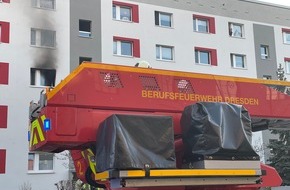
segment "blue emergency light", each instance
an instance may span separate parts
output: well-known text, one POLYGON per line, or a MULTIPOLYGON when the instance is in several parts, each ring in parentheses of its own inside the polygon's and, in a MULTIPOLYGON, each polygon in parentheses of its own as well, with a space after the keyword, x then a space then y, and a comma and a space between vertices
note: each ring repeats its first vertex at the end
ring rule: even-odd
POLYGON ((47 131, 51 129, 51 120, 49 119, 45 119, 43 124, 44 130, 45 131, 47 131))

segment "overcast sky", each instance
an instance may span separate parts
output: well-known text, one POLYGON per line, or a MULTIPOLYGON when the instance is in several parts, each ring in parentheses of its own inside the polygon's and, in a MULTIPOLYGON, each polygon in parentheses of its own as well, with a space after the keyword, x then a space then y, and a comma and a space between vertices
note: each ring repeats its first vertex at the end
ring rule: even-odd
POLYGON ((290 6, 290 0, 258 0, 260 1, 269 2, 270 3, 279 4, 283 5, 290 6))

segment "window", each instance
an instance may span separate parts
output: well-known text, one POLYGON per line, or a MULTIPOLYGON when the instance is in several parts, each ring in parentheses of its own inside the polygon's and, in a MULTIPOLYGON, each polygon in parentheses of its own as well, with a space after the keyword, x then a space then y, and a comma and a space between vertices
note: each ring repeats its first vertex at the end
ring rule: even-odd
POLYGON ((7 128, 7 124, 8 110, 8 106, 0 105, 0 128, 7 128))
POLYGON ((172 27, 172 15, 171 13, 167 13, 156 11, 155 12, 155 25, 159 26, 168 27, 172 27))
POLYGON ((9 72, 9 64, 7 63, 1 63, 0 61, 0 84, 4 84, 6 85, 8 84, 9 72))
POLYGON ((203 65, 212 65, 217 66, 217 54, 215 49, 204 48, 200 47, 195 47, 195 63, 203 65))
POLYGON ((285 64, 285 69, 287 74, 290 74, 290 58, 284 58, 285 64))
POLYGON ((210 52, 206 51, 203 51, 195 50, 195 62, 199 64, 211 65, 210 64, 210 52))
POLYGON ((91 21, 87 20, 79 20, 79 36, 84 37, 91 37, 91 21))
POLYGON ((126 56, 133 57, 140 57, 140 44, 139 39, 132 39, 130 38, 116 37, 117 36, 113 37, 113 54, 116 55, 126 56))
POLYGON ((233 23, 229 23, 229 35, 232 37, 236 37, 240 38, 244 37, 244 26, 243 24, 233 23))
POLYGON ((54 168, 53 166, 54 154, 52 153, 38 153, 40 154, 34 153, 29 153, 28 158, 28 171, 33 172, 52 172, 54 168))
POLYGON ((168 46, 156 45, 156 59, 159 60, 171 61, 175 58, 173 58, 173 54, 174 48, 172 46, 168 46))
POLYGON ((47 69, 31 68, 31 78, 30 85, 39 86, 55 86, 55 84, 56 70, 52 69, 47 69))
POLYGON ((132 12, 130 7, 122 7, 114 5, 113 6, 113 18, 117 20, 132 21, 132 12))
POLYGON ((272 76, 270 75, 263 75, 263 79, 267 80, 271 80, 272 78, 272 76))
POLYGON ((88 61, 86 62, 91 62, 92 60, 92 58, 90 57, 79 57, 79 64, 81 64, 83 62, 88 61))
POLYGON ((55 0, 32 0, 32 6, 35 7, 45 9, 50 9, 54 10, 55 8, 55 0))
POLYGON ((193 30, 197 32, 210 33, 215 34, 215 19, 212 17, 208 17, 206 16, 196 15, 194 13, 193 18, 193 30))
POLYGON ((261 45, 260 47, 261 59, 268 59, 269 57, 269 46, 265 45, 261 45))
POLYGON ((115 55, 132 56, 133 56, 133 48, 132 50, 133 45, 132 42, 128 41, 114 41, 113 46, 113 52, 115 55))
POLYGON ((282 30, 283 36, 283 40, 285 44, 290 44, 290 29, 287 29, 283 28, 282 30))
POLYGON ((246 64, 245 55, 237 54, 231 54, 231 64, 233 68, 246 68, 246 64))
POLYGON ((55 47, 56 41, 55 43, 56 37, 56 32, 51 30, 36 29, 32 28, 31 31, 31 44, 32 46, 47 47, 55 47))
POLYGON ((0 21, 0 43, 9 43, 10 39, 10 24, 11 23, 7 22, 0 21))
POLYGON ((134 22, 137 23, 139 22, 139 14, 138 5, 126 3, 121 2, 113 1, 112 9, 113 19, 117 20, 128 21, 134 22))
POLYGON ((1 159, 0 164, 0 174, 5 174, 6 172, 6 150, 2 149, 0 149, 0 161, 1 159))

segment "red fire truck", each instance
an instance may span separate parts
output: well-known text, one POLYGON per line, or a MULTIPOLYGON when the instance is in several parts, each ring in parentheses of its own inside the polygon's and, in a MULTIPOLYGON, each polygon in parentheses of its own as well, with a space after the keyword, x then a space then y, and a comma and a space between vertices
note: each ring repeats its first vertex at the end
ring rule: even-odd
MULTIPOLYGON (((290 83, 283 81, 277 81, 232 77, 155 69, 124 66, 109 64, 84 62, 56 86, 42 91, 38 102, 30 104, 30 150, 56 153, 65 150, 70 150, 74 163, 76 172, 78 178, 94 186, 109 189, 137 189, 212 190, 230 190, 237 189, 252 190, 267 187, 279 186, 282 181, 275 169, 260 163, 258 156, 252 156, 248 159, 244 157, 240 161, 235 155, 235 149, 227 159, 228 143, 221 157, 209 155, 200 160, 197 156, 198 164, 191 164, 184 165, 185 146, 183 137, 187 135, 181 124, 182 117, 185 107, 203 102, 208 103, 232 105, 243 108, 238 114, 238 118, 247 111, 250 118, 245 120, 251 130, 256 131, 271 128, 286 128, 290 117, 288 110, 290 106, 290 100, 288 89, 290 83), (128 129, 112 127, 123 116, 127 117, 130 125, 134 125, 134 131, 127 139, 128 129), (153 118, 158 123, 148 125, 154 126, 150 134, 142 131, 148 119, 153 118), (162 165, 164 157, 158 155, 158 151, 164 152, 165 148, 172 152, 165 160, 170 163, 168 168, 162 165), (154 161, 149 164, 141 160, 148 156, 143 152, 147 152, 159 162, 162 167, 154 166, 154 161), (121 167, 123 160, 131 165, 137 156, 143 167, 132 165, 126 168, 121 167), (171 130, 172 134, 163 131, 159 133, 153 130, 159 129, 158 121, 166 121, 161 126, 169 126, 166 130, 171 130), (143 139, 141 145, 127 141, 132 138, 143 139), (166 145, 158 145, 166 133, 166 145), (161 150, 155 151, 151 146, 157 147, 162 146, 161 150), (124 153, 124 147, 130 149, 128 154, 124 153), (149 142, 149 150, 143 147, 149 142), (146 121, 140 121, 140 117, 145 117, 146 121), (114 168, 115 162, 121 164, 114 168), (139 122, 131 124, 135 120, 139 122), (103 168, 107 163, 108 167, 103 168)), ((242 135, 246 140, 251 141, 245 133, 252 132, 246 131, 238 132, 229 127, 221 132, 225 135, 221 138, 226 142, 230 135, 234 142, 239 140, 242 135)), ((223 122, 227 118, 218 119, 223 122)), ((201 142, 208 142, 206 138, 201 142)), ((236 142, 229 144, 235 146, 236 142)))

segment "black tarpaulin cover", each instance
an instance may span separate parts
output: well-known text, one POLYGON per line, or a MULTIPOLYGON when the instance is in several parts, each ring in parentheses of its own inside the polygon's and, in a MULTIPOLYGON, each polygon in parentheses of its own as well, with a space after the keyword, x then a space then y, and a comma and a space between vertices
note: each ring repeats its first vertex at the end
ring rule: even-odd
POLYGON ((185 146, 185 155, 184 157, 185 161, 203 160, 208 158, 213 159, 226 159, 247 160, 260 159, 251 146, 251 139, 252 135, 251 126, 251 120, 248 111, 241 105, 217 102, 200 102, 195 104, 185 107, 181 119, 181 125, 183 138, 183 142, 185 146))
POLYGON ((172 118, 168 116, 152 116, 130 115, 125 115, 117 114, 109 117, 100 124, 99 130, 97 135, 96 154, 96 163, 97 171, 100 172, 112 169, 143 169, 145 164, 149 164, 150 168, 175 168, 176 166, 175 160, 174 139, 173 125, 172 118))

